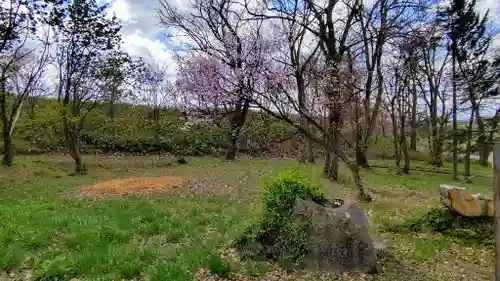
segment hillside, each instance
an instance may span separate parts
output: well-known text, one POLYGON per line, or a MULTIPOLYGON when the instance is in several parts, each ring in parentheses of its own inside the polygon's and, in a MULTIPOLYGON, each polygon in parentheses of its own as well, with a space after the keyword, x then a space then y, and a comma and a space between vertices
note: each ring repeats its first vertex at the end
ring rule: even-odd
MULTIPOLYGON (((158 131, 158 142, 154 137, 155 127, 153 119, 153 108, 145 105, 114 104, 114 121, 109 116, 109 105, 100 103, 92 110, 87 119, 82 133, 83 153, 127 153, 144 154, 161 152, 188 155, 221 155, 229 146, 227 135, 229 129, 224 117, 221 122, 215 122, 202 114, 194 112, 184 113, 175 108, 161 108, 160 113, 160 127, 158 131)), ((13 138, 16 154, 38 154, 65 151, 64 141, 58 104, 57 100, 49 98, 38 98, 34 107, 31 102, 26 102, 15 128, 13 138)), ((273 118, 256 110, 251 110, 239 141, 240 152, 247 154, 267 154, 282 156, 297 156, 299 139, 294 128, 288 124, 273 118)), ((383 122, 379 120, 372 139, 373 143, 369 152, 369 158, 392 158, 393 152, 391 129, 388 121, 383 122)), ((411 158, 423 160, 427 157, 426 127, 421 124, 418 134, 421 138, 418 145, 420 153, 414 154, 411 158)), ((322 154, 322 149, 316 146, 317 155, 322 154)))
MULTIPOLYGON (((109 116, 109 106, 104 104, 98 104, 89 114, 82 133, 82 139, 84 143, 84 152, 121 152, 142 153, 165 152, 189 155, 202 155, 219 153, 228 147, 227 132, 227 124, 221 122, 218 126, 213 123, 199 122, 205 118, 189 113, 187 117, 180 110, 171 108, 161 108, 160 113, 160 127, 158 131, 158 142, 154 138, 153 108, 144 105, 116 104, 114 121, 109 116)), ((57 100, 46 98, 39 98, 33 108, 27 103, 24 108, 14 131, 13 140, 16 154, 37 154, 64 150, 59 107, 57 100)), ((284 150, 288 153, 294 153, 295 130, 289 125, 254 111, 250 111, 240 139, 240 147, 242 151, 250 153, 259 153, 272 150, 279 151, 284 150)))

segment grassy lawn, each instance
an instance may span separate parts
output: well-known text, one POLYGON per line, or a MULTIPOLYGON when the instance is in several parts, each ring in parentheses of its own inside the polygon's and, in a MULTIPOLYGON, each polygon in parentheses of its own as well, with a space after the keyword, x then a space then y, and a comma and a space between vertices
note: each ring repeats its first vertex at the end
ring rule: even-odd
MULTIPOLYGON (((75 277, 81 280, 192 280, 194 273, 202 267, 209 268, 220 263, 219 249, 233 239, 252 221, 259 209, 258 202, 261 178, 287 167, 297 167, 296 162, 291 160, 240 160, 231 162, 210 158, 190 158, 187 165, 170 164, 172 159, 165 158, 155 161, 148 157, 88 157, 89 176, 69 176, 72 165, 69 158, 58 156, 16 157, 17 165, 11 169, 0 168, 0 280, 68 280, 75 277), (75 195, 83 186, 112 178, 175 175, 190 181, 180 194, 169 196, 161 195, 91 198, 75 195)), ((369 191, 375 196, 375 202, 362 204, 371 221, 371 231, 387 240, 388 247, 381 260, 383 271, 375 280, 491 280, 494 258, 494 248, 468 242, 438 233, 397 233, 385 231, 387 225, 395 225, 425 214, 432 208, 439 205, 438 186, 443 183, 465 186, 473 191, 491 195, 491 178, 480 176, 473 178, 472 183, 453 182, 450 175, 416 171, 406 176, 394 176, 394 169, 374 169, 363 172, 363 178, 369 191)), ((301 166, 332 195, 348 194, 353 192, 348 173, 344 173, 344 186, 333 184, 321 178, 321 166, 301 166)), ((232 270, 258 275, 265 269, 265 265, 247 262, 232 265, 232 270)), ((373 280, 366 276, 344 277, 359 280, 373 280)), ((488 169, 475 169, 482 175, 488 175, 488 169)))

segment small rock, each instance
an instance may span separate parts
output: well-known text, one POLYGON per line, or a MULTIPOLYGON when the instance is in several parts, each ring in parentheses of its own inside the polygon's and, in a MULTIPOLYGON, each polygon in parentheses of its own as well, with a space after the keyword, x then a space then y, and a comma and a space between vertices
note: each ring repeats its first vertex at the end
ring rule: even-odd
POLYGON ((181 157, 177 159, 177 163, 180 164, 187 164, 187 162, 185 158, 183 157, 181 157))

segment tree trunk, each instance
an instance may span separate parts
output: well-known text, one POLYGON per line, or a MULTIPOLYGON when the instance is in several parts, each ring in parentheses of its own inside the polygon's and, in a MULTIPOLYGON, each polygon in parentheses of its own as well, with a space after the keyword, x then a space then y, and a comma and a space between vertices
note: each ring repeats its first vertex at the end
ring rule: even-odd
POLYGON ((399 175, 401 174, 401 164, 400 166, 401 158, 401 154, 399 148, 399 146, 395 146, 394 151, 395 149, 395 158, 396 174, 399 175))
POLYGON ((228 151, 226 155, 226 159, 229 160, 235 160, 237 151, 237 143, 240 132, 240 128, 235 125, 233 126, 232 127, 230 137, 230 146, 228 151))
POLYGON ((366 149, 363 148, 358 146, 356 149, 355 153, 356 155, 356 161, 358 166, 364 168, 368 168, 370 167, 366 156, 366 149))
MULTIPOLYGON (((300 155, 300 162, 304 164, 306 164, 308 159, 308 147, 307 142, 308 142, 306 134, 300 133, 299 135, 300 155)), ((301 117, 300 120, 300 126, 303 128, 308 129, 307 125, 307 121, 305 118, 301 117)))
POLYGON ((339 161, 334 151, 326 151, 326 155, 325 159, 323 172, 325 177, 329 179, 334 181, 338 181, 339 180, 338 176, 338 172, 339 164, 338 166, 339 161))
POLYGON ((483 139, 478 141, 479 151, 479 165, 487 167, 488 165, 489 148, 484 140, 484 137, 479 137, 483 139))
POLYGON ((81 154, 79 150, 80 149, 75 149, 74 153, 72 156, 75 162, 75 174, 82 175, 87 174, 87 170, 86 166, 83 162, 81 154))
POLYGON ((161 156, 160 141, 160 111, 159 107, 155 105, 153 109, 154 120, 153 137, 155 148, 157 150, 158 158, 159 159, 160 154, 161 156))
POLYGON ((437 136, 432 136, 432 144, 431 142, 432 148, 432 153, 431 158, 432 156, 432 160, 431 164, 437 167, 441 167, 443 166, 442 151, 442 144, 439 138, 441 137, 437 136))
POLYGON ((28 115, 29 119, 34 119, 35 117, 35 112, 37 103, 37 99, 35 97, 29 96, 28 97, 28 115))
POLYGON ((14 156, 13 151, 12 142, 9 125, 9 122, 5 123, 4 122, 3 131, 3 154, 4 152, 2 164, 5 166, 9 166, 9 167, 13 165, 13 158, 14 156))
POLYGON ((2 81, 0 84, 0 111, 3 123, 2 134, 4 146, 4 156, 2 162, 4 166, 12 166, 13 162, 13 154, 11 136, 11 123, 8 117, 7 110, 7 94, 5 90, 5 85, 3 81, 5 81, 5 77, 2 77, 2 81))
POLYGON ((112 127, 112 149, 115 150, 116 146, 116 141, 117 131, 115 121, 115 108, 113 98, 111 97, 109 101, 109 116, 111 121, 112 127))
POLYGON ((402 152, 404 159, 404 164, 405 162, 402 172, 405 174, 409 174, 410 170, 410 159, 408 146, 406 136, 403 134, 401 137, 401 146, 402 152))
POLYGON ((325 160, 323 172, 325 177, 329 179, 334 181, 338 181, 339 179, 338 175, 339 167, 339 159, 337 155, 337 152, 339 148, 339 145, 338 138, 334 136, 327 144, 330 146, 325 149, 325 160))
POLYGON ((493 139, 495 135, 496 132, 497 134, 497 129, 498 125, 500 122, 500 106, 496 111, 494 116, 489 123, 489 132, 486 138, 486 146, 488 149, 488 155, 487 159, 489 156, 489 152, 492 152, 493 150, 493 139))
POLYGON ((464 162, 465 160, 465 167, 464 171, 465 177, 468 181, 471 175, 470 171, 471 163, 470 164, 470 159, 472 151, 472 129, 474 117, 474 111, 472 111, 471 114, 468 125, 467 132, 467 141, 464 162))
POLYGON ((330 173, 330 178, 335 181, 339 181, 339 158, 337 154, 338 149, 339 151, 338 141, 336 137, 335 137, 333 145, 334 145, 334 149, 331 153, 330 164, 331 168, 330 173))
POLYGON ((71 123, 67 117, 63 117, 63 122, 66 140, 67 145, 69 152, 75 163, 75 174, 80 175, 86 174, 87 170, 86 166, 83 162, 81 151, 81 142, 79 136, 78 129, 74 127, 77 125, 71 123))
POLYGON ((359 171, 359 167, 357 164, 353 163, 348 165, 350 170, 351 170, 354 181, 356 186, 357 192, 357 196, 358 200, 363 201, 370 201, 372 200, 371 196, 367 193, 366 192, 362 183, 359 171))
POLYGON ((314 145, 312 141, 313 140, 307 139, 307 143, 308 157, 308 162, 312 164, 316 162, 315 158, 314 149, 314 145))
POLYGON ((489 151, 488 147, 486 143, 486 133, 484 121, 480 113, 479 109, 479 105, 471 91, 469 89, 469 95, 470 99, 477 123, 478 137, 477 142, 476 142, 479 148, 479 165, 487 167, 488 165, 488 161, 489 151))
POLYGON ((248 99, 242 98, 237 103, 231 119, 230 145, 230 147, 226 155, 226 160, 235 160, 238 147, 238 140, 243 126, 245 122, 247 113, 250 105, 250 101, 248 99))
POLYGON ((78 137, 75 133, 72 133, 72 135, 70 138, 70 153, 75 162, 75 173, 78 174, 82 174, 82 175, 87 173, 87 169, 83 161, 81 153, 81 146, 80 141, 78 137))
POLYGON ((429 77, 429 82, 432 95, 429 108, 430 114, 429 119, 430 117, 430 129, 431 151, 431 164, 437 167, 443 167, 442 152, 442 139, 441 141, 442 133, 440 130, 444 129, 440 125, 438 114, 438 108, 437 106, 438 102, 437 98, 438 94, 438 90, 435 87, 433 81, 429 77))
POLYGON ((400 123, 399 125, 400 129, 399 138, 399 146, 401 153, 404 158, 404 166, 402 170, 403 174, 409 174, 410 166, 410 160, 407 139, 407 134, 406 125, 407 121, 406 117, 407 111, 403 109, 405 107, 404 103, 406 103, 404 101, 400 101, 399 109, 400 107, 399 114, 400 123))
POLYGON ((328 148, 325 148, 325 158, 323 168, 323 173, 324 177, 329 178, 330 178, 331 170, 331 157, 332 157, 331 153, 328 148))
POLYGON ((452 149, 453 167, 453 178, 455 181, 458 177, 458 150, 457 127, 457 95, 456 90, 457 92, 456 81, 456 65, 455 61, 456 53, 456 43, 453 38, 452 49, 452 110, 453 134, 452 141, 453 145, 452 149))
POLYGON ((376 146, 378 143, 380 135, 380 131, 377 131, 377 133, 375 135, 374 145, 376 146))
POLYGON ((412 99, 411 120, 411 130, 410 141, 410 145, 409 149, 412 151, 416 151, 417 149, 417 130, 418 126, 417 117, 417 105, 418 101, 417 88, 415 81, 413 81, 412 86, 413 84, 412 91, 412 99))
POLYGON ((336 109, 330 106, 326 124, 326 154, 324 168, 324 176, 334 181, 338 181, 339 159, 337 153, 340 148, 339 135, 339 128, 341 125, 340 121, 340 117, 335 117, 340 114, 336 112, 336 109))
POLYGON ((400 162, 400 154, 401 156, 399 144, 398 138, 399 139, 397 127, 396 117, 394 113, 391 114, 391 115, 393 131, 393 144, 395 160, 396 172, 397 176, 401 173, 400 162))
POLYGON ((80 174, 82 175, 87 173, 87 169, 85 164, 83 163, 83 159, 82 159, 80 142, 77 136, 72 136, 70 137, 69 146, 70 154, 75 162, 75 174, 80 174))
MULTIPOLYGON (((360 109, 359 99, 356 98, 355 111, 354 125, 355 131, 354 138, 355 136, 355 154, 356 162, 359 167, 365 168, 369 168, 368 161, 366 155, 366 144, 369 140, 373 130, 372 131, 373 125, 369 122, 375 122, 376 118, 372 120, 367 116, 363 119, 365 122, 364 126, 365 134, 365 139, 363 139, 363 135, 361 123, 360 109)), ((365 100, 364 108, 365 114, 370 115, 369 109, 370 107, 370 101, 365 100)), ((350 85, 348 86, 350 94, 355 92, 350 85)), ((352 65, 350 65, 350 69, 352 72, 352 65)), ((366 99, 370 98, 368 93, 366 99)))

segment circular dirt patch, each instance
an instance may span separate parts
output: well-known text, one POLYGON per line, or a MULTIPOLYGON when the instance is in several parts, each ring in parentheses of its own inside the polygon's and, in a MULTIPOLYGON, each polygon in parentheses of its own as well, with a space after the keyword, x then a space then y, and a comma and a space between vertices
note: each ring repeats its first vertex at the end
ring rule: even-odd
POLYGON ((165 176, 163 177, 144 177, 120 179, 115 179, 101 182, 85 187, 83 192, 88 195, 100 196, 105 195, 111 196, 112 195, 148 194, 157 192, 173 190, 182 186, 185 181, 181 177, 169 176, 165 176))

